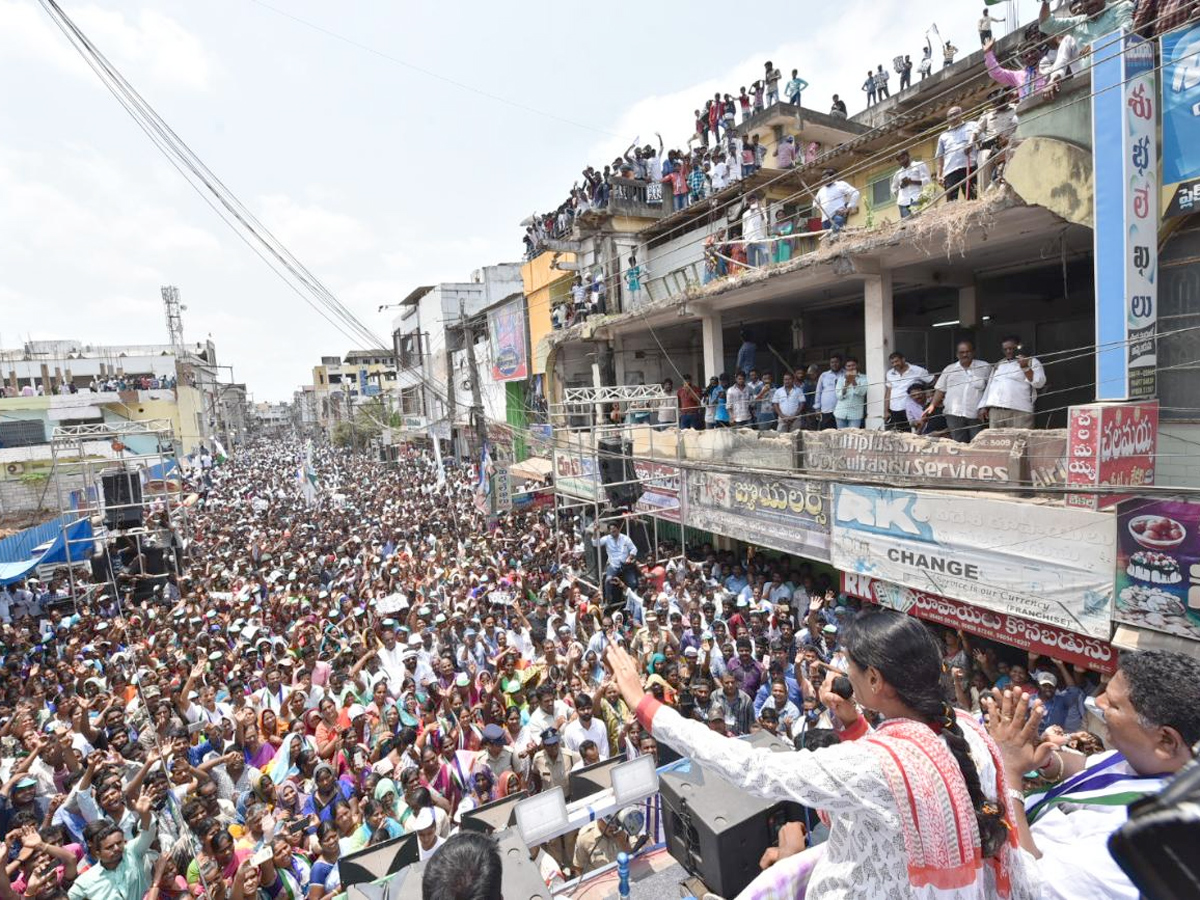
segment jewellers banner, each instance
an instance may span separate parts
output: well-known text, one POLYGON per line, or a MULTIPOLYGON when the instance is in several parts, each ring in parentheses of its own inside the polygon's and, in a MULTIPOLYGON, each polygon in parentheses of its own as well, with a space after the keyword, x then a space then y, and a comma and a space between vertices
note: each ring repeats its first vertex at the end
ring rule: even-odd
POLYGON ((900 490, 835 484, 831 547, 833 564, 844 571, 864 575, 1106 640, 1110 638, 1116 520, 1112 514, 962 493, 900 490))
POLYGON ((827 483, 800 479, 734 475, 692 471, 686 477, 686 522, 689 526, 826 563, 830 558, 828 508, 829 504, 829 487, 827 483))
POLYGON ((842 590, 847 595, 1030 652, 1047 655, 1091 670, 1111 674, 1117 668, 1117 652, 1109 642, 1015 616, 980 608, 963 602, 859 575, 842 572, 842 590))

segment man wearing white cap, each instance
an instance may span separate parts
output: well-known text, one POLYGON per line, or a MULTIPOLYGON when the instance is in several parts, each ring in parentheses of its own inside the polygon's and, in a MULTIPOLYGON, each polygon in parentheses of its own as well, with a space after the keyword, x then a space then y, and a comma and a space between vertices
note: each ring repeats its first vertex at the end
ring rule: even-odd
POLYGON ((438 836, 435 817, 431 807, 425 807, 417 813, 412 824, 412 830, 417 833, 418 841, 418 860, 423 861, 432 856, 445 842, 445 838, 438 836))

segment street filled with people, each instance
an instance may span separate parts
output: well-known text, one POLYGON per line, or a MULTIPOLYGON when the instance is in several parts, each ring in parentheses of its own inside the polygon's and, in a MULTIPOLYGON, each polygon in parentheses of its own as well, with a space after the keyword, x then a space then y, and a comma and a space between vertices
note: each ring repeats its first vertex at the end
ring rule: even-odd
MULTIPOLYGON (((1153 793, 1187 761, 1200 733, 1200 662, 1159 650, 1125 656, 1113 677, 871 606, 844 595, 830 567, 728 541, 718 550, 702 537, 638 548, 617 511, 591 525, 547 507, 489 517, 480 501, 478 467, 408 447, 394 463, 319 447, 311 457, 317 496, 298 484, 298 441, 243 445, 226 462, 190 470, 181 490, 195 505, 147 510, 180 539, 179 571, 152 576, 136 543, 112 549, 109 580, 83 572, 14 582, 0 596, 4 676, 0 715, 0 824, 7 852, 0 895, 51 900, 332 897, 343 892, 338 860, 405 834, 416 833, 420 859, 434 857, 473 809, 521 791, 571 790, 570 771, 613 756, 689 755, 754 794, 792 798, 807 810, 762 861, 766 882, 815 897, 927 897, 1039 897, 1136 897, 1136 891, 1106 852, 1105 839, 1125 818, 1124 799, 1153 793), (798 751, 778 755, 734 739, 767 731, 798 751)), ((658 795, 529 851, 551 889, 613 862, 619 852, 663 842, 664 810, 658 795)))

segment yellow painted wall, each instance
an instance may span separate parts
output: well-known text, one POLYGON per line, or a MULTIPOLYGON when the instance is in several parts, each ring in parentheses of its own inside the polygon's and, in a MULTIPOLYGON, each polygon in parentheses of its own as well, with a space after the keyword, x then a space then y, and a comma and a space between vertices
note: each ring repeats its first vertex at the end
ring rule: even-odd
MULTIPOLYGON (((545 252, 522 266, 521 273, 528 312, 531 354, 531 371, 533 375, 546 374, 546 348, 539 345, 552 332, 551 317, 551 302, 552 296, 565 290, 575 277, 575 272, 551 268, 551 263, 555 257, 555 253, 545 252)), ((559 255, 560 262, 575 262, 574 254, 564 253, 559 255)))
MULTIPOLYGON (((863 194, 858 214, 850 218, 849 225, 858 226, 865 226, 869 215, 868 206, 870 199, 870 185, 879 179, 891 177, 900 166, 891 154, 873 160, 873 164, 866 168, 860 168, 860 163, 853 166, 854 171, 850 171, 842 176, 863 194)), ((924 161, 929 168, 931 176, 936 177, 936 138, 932 138, 910 147, 910 152, 914 161, 924 161)), ((889 202, 872 210, 874 223, 879 224, 886 221, 897 221, 900 215, 894 197, 889 202)), ((897 147, 908 142, 898 138, 897 147)))
POLYGON ((203 438, 197 423, 203 420, 203 393, 196 388, 180 384, 176 390, 177 398, 174 415, 176 435, 184 454, 195 452, 203 438))

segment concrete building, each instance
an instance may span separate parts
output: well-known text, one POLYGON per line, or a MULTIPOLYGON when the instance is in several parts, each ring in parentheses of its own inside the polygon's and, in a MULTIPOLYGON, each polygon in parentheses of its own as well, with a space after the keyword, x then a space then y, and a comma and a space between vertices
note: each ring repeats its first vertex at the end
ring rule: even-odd
MULTIPOLYGON (((473 378, 477 378, 487 418, 502 421, 507 419, 508 389, 489 376, 492 358, 488 345, 487 313, 505 301, 524 297, 520 263, 501 263, 476 270, 469 281, 417 287, 401 302, 401 311, 392 322, 397 364, 397 397, 407 433, 419 435, 431 426, 442 440, 455 440, 456 452, 467 453, 473 378), (475 335, 479 373, 472 375, 467 360, 465 336, 468 330, 475 335)), ((498 432, 494 439, 511 446, 511 440, 498 432)))
MULTIPOLYGON (((1097 336, 1113 325, 1099 309, 1096 269, 1107 261, 1095 252, 1097 162, 1119 154, 1119 131, 1092 147, 1092 102, 1103 96, 1084 69, 1051 102, 1036 93, 1021 101, 1002 178, 974 201, 935 201, 913 218, 901 220, 891 185, 901 145, 936 171, 934 149, 954 105, 977 117, 990 110, 994 88, 979 51, 846 121, 785 104, 769 107, 738 128, 769 147, 765 169, 684 210, 671 210, 658 185, 614 179, 608 208, 587 210, 541 246, 524 270, 528 304, 566 304, 577 272, 606 285, 606 313, 546 334, 533 343, 534 371, 544 371, 552 421, 557 502, 602 517, 609 506, 601 438, 627 440, 644 494, 635 507, 677 538, 737 551, 744 542, 797 557, 854 595, 1030 650, 1017 634, 1052 636, 1033 648, 1047 652, 1078 642, 1081 664, 1111 672, 1118 646, 1172 646, 1200 653, 1200 614, 1184 590, 1175 590, 1161 616, 1132 584, 1128 517, 1108 495, 1081 495, 1070 464, 1080 459, 1080 434, 1068 428, 1070 410, 1098 400, 1097 336), (824 372, 834 355, 857 357, 867 385, 866 429, 780 433, 736 429, 653 431, 653 403, 621 409, 621 391, 690 375, 700 388, 744 361, 777 377, 815 365, 824 372), (1036 395, 1035 430, 984 430, 972 445, 883 431, 885 377, 894 350, 936 375, 953 363, 959 342, 972 341, 978 359, 995 363, 1009 334, 1044 363, 1048 383, 1036 395), (767 264, 713 270, 704 248, 742 241, 742 217, 752 193, 795 227, 787 241, 773 240, 767 264), (814 197, 828 166, 861 193, 860 205, 836 239, 824 234, 814 197), (789 136, 806 151, 796 167, 772 169, 773 150, 789 136), (1050 584, 1078 563, 1077 586, 1057 596, 1050 584), (643 270, 639 291, 629 292, 624 276, 632 253, 643 270), (950 574, 966 565, 993 593, 950 574), (1054 543, 1066 534, 1087 536, 1087 547, 1054 543)), ((1165 484, 1200 490, 1196 307, 1200 220, 1192 215, 1158 221, 1157 363, 1150 373, 1159 407, 1121 404, 1133 418, 1154 415, 1158 454, 1143 454, 1116 485, 1165 484)), ((1200 504, 1140 500, 1155 515, 1200 524, 1200 504)), ((1024 50, 1019 30, 998 44, 1002 64, 1024 50)), ((1132 446, 1113 431, 1102 453, 1126 458, 1132 446)))
POLYGON ((325 432, 339 421, 349 421, 355 407, 368 398, 390 396, 396 388, 396 371, 395 354, 386 348, 349 351, 344 357, 323 356, 320 364, 313 369, 312 400, 316 424, 325 432))

